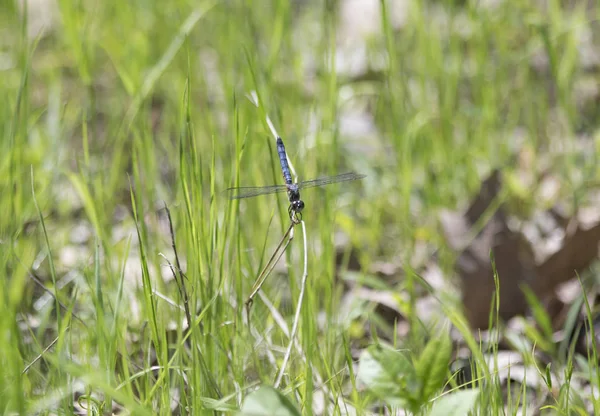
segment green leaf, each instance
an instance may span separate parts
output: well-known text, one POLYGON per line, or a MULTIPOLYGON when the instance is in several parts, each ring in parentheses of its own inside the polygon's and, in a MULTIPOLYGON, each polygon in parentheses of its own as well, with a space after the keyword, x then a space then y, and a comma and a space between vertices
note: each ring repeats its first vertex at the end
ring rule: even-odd
POLYGON ((551 320, 545 308, 536 296, 534 292, 526 285, 522 285, 521 288, 526 298, 528 304, 534 317, 535 321, 541 329, 542 333, 532 327, 531 326, 532 332, 536 335, 534 339, 537 344, 541 345, 544 351, 554 354, 555 345, 553 341, 553 330, 551 320))
POLYGON ((418 390, 418 384, 416 374, 413 366, 411 362, 403 353, 385 345, 373 345, 366 349, 360 357, 357 377, 372 393, 392 406, 398 406, 403 407, 409 402, 414 395, 413 393, 418 390))
POLYGON ((547 386, 549 390, 552 390, 552 386, 551 367, 551 363, 548 363, 545 369, 545 381, 547 386))
POLYGON ((416 368, 417 376, 420 381, 422 386, 420 394, 418 398, 421 403, 428 401, 443 385, 446 379, 446 374, 448 370, 449 361, 451 356, 451 342, 447 333, 443 333, 437 338, 433 339, 428 343, 416 364, 416 368))
POLYGON ((300 416, 300 413, 289 400, 277 390, 269 386, 263 386, 246 397, 238 414, 238 415, 253 416, 300 416))
POLYGON ((463 390, 448 394, 442 397, 434 403, 432 410, 429 416, 466 416, 470 410, 471 412, 479 394, 479 389, 470 389, 468 390, 463 390))
POLYGON ((94 227, 97 236, 102 237, 103 233, 98 214, 97 207, 98 206, 85 182, 80 176, 73 173, 67 172, 67 176, 70 180, 73 186, 79 195, 89 220, 94 227))

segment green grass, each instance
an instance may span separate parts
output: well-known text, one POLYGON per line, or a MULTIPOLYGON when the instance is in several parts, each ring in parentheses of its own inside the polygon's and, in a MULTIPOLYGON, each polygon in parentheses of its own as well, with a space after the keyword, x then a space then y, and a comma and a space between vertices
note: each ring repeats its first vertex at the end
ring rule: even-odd
MULTIPOLYGON (((0 256, 0 410, 7 414, 72 414, 78 401, 91 413, 125 410, 133 414, 214 413, 238 410, 244 398, 260 385, 273 385, 290 339, 261 299, 255 300, 248 326, 243 305, 251 286, 288 224, 284 196, 230 202, 224 189, 281 182, 274 142, 264 117, 270 116, 301 179, 354 170, 369 175, 361 182, 303 193, 308 245, 308 287, 300 317, 299 335, 279 391, 305 415, 326 404, 325 414, 378 411, 374 403, 388 403, 386 394, 368 393, 357 381, 353 353, 384 335, 407 354, 405 395, 412 383, 432 382, 407 399, 416 414, 427 414, 443 385, 457 385, 441 355, 432 369, 422 357, 428 343, 446 343, 436 330, 421 327, 414 302, 425 291, 417 274, 407 269, 406 277, 390 287, 368 272, 376 261, 400 263, 419 270, 417 253, 445 247, 436 218, 440 209, 464 206, 491 168, 501 167, 509 174, 517 169, 514 149, 531 149, 535 161, 546 159, 568 187, 562 196, 586 202, 583 179, 598 179, 596 156, 572 147, 575 134, 588 134, 597 144, 597 105, 579 106, 575 87, 588 76, 579 62, 577 46, 587 30, 598 36, 593 14, 578 5, 562 8, 559 1, 550 1, 545 11, 524 0, 484 7, 474 2, 411 2, 402 31, 392 28, 389 5, 381 9, 381 31, 367 39, 370 62, 379 63, 367 76, 354 78, 332 70, 340 62, 335 53, 340 16, 334 2, 290 2, 273 0, 266 5, 243 1, 103 2, 59 0, 55 23, 45 33, 27 33, 36 21, 21 12, 16 1, 0 4, 0 132, 0 234, 2 250, 0 256), (391 323, 379 323, 367 306, 356 305, 344 315, 343 280, 354 278, 395 292, 412 329, 406 339, 395 339, 391 323), (193 324, 186 332, 184 302, 163 255, 175 265, 164 205, 170 208, 193 324), (377 131, 351 144, 339 121, 352 108, 368 108, 377 131), (361 271, 352 274, 336 264, 335 235, 347 235, 346 256, 360 261, 361 271), (263 103, 258 110, 245 96, 255 90, 263 103), (534 63, 539 54, 547 56, 547 66, 537 70, 534 63), (32 282, 33 274, 41 279, 48 293, 32 282), (558 143, 570 151, 553 152, 558 143)), ((446 315, 462 333, 473 357, 480 392, 475 413, 515 412, 527 399, 524 391, 505 400, 499 378, 483 364, 488 350, 471 336, 454 298, 437 293, 446 315)), ((285 255, 285 273, 273 273, 262 290, 290 330, 302 275, 302 239, 298 233, 285 255)), ((564 351, 551 371, 562 381, 554 405, 556 414, 576 414, 574 398, 596 400, 569 390, 571 375, 599 387, 597 362, 564 351)), ((536 204, 517 189, 507 195, 521 208, 536 204)), ((529 331, 530 339, 546 340, 551 333, 529 331)), ((519 352, 534 363, 532 349, 519 352)), ((552 389, 540 382, 538 396, 552 389)), ((450 264, 443 263, 447 276, 452 276, 450 264)))

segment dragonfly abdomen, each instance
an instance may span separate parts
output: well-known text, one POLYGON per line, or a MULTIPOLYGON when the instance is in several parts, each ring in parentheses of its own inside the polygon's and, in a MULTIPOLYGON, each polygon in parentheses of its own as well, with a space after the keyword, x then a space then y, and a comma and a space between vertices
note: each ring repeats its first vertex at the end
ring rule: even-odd
POLYGON ((282 140, 279 136, 277 139, 277 149, 283 174, 286 184, 292 184, 292 179, 287 159, 286 151, 282 140))

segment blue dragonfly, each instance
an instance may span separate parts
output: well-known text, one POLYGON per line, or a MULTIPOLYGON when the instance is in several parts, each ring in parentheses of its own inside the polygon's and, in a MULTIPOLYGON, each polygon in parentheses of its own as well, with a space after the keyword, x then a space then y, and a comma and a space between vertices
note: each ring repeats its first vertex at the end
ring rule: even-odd
POLYGON ((351 172, 333 176, 323 177, 311 180, 303 181, 294 183, 292 177, 287 158, 286 150, 281 137, 277 137, 277 150, 283 175, 285 181, 285 185, 276 185, 257 187, 242 187, 228 188, 229 195, 230 199, 239 199, 252 197, 261 195, 287 192, 288 198, 290 203, 288 211, 292 223, 296 224, 300 222, 302 217, 302 211, 305 206, 304 202, 300 199, 300 190, 306 188, 317 187, 335 183, 357 180, 366 177, 366 175, 351 172))

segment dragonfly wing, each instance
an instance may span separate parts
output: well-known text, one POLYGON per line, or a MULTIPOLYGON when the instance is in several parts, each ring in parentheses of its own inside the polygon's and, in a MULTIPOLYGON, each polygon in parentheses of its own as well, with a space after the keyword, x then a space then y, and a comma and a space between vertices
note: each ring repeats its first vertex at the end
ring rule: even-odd
POLYGON ((230 199, 239 199, 252 197, 260 195, 278 193, 287 191, 287 185, 271 185, 273 186, 253 187, 242 187, 228 188, 227 191, 230 199))
POLYGON ((359 174, 354 172, 350 172, 334 176, 323 177, 312 180, 300 182, 297 185, 299 189, 321 186, 341 182, 351 181, 365 178, 367 175, 359 174))

